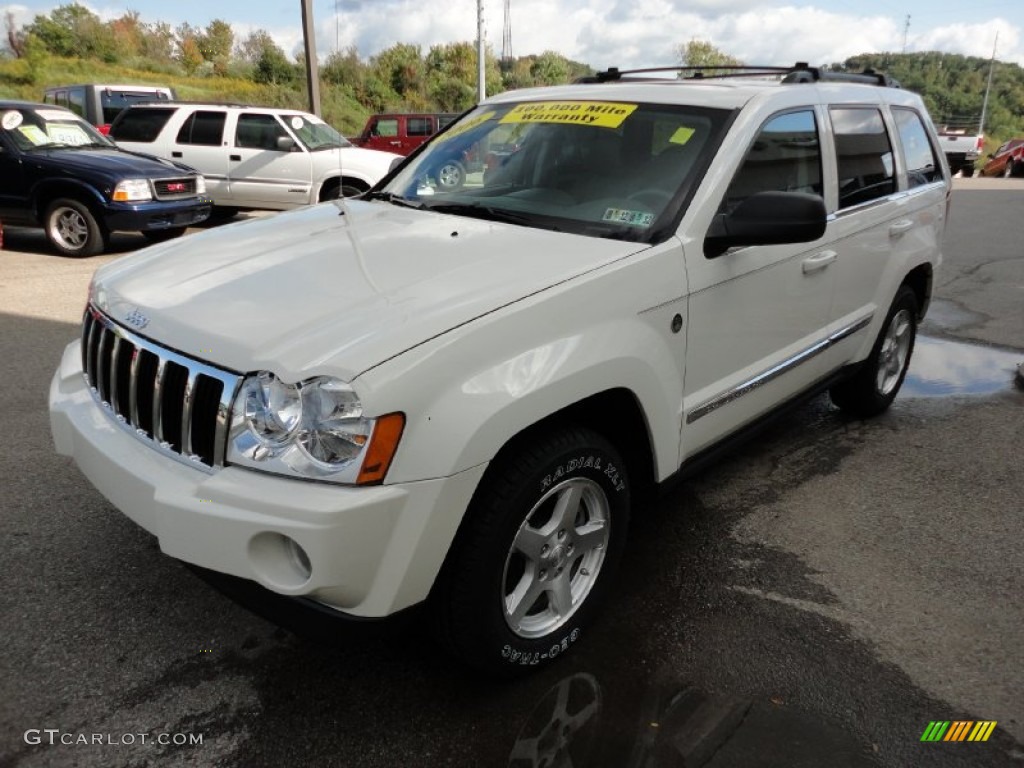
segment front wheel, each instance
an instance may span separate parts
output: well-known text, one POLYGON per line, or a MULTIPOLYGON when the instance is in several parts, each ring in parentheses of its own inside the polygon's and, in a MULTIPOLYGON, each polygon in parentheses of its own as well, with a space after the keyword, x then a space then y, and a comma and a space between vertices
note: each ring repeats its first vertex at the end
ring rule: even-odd
POLYGON ((899 290, 889 310, 884 324, 868 358, 858 372, 851 378, 833 387, 830 391, 831 400, 842 410, 858 418, 867 418, 881 413, 887 409, 895 398, 907 373, 916 338, 918 304, 914 291, 904 284, 899 290))
POLYGON ((106 243, 106 234, 88 207, 79 201, 71 199, 57 199, 48 206, 44 215, 44 224, 46 236, 53 247, 64 256, 81 257, 96 255, 104 250, 106 243))
POLYGON ((1004 167, 1002 174, 1003 178, 1010 178, 1014 176, 1015 170, 1013 161, 1007 161, 1004 167))
POLYGON ((494 464, 488 472, 469 509, 458 546, 445 568, 435 606, 440 641, 461 660, 484 671, 507 675, 538 668, 568 651, 595 615, 607 593, 624 547, 629 513, 629 483, 621 457, 607 439, 585 428, 568 427, 542 435, 494 464))

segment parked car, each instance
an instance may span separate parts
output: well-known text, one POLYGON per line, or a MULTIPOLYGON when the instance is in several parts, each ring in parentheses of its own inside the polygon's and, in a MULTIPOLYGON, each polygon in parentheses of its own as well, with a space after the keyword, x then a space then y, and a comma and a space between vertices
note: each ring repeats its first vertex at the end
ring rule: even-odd
POLYGON ((111 231, 137 231, 153 241, 180 236, 188 226, 208 219, 211 209, 202 176, 186 166, 124 151, 71 111, 50 105, 16 101, 0 101, 0 222, 10 224, 42 227, 54 249, 66 256, 90 256, 105 250, 111 231))
POLYGON ((367 148, 383 150, 406 156, 432 136, 455 120, 459 116, 454 113, 395 113, 373 115, 369 117, 360 135, 352 140, 355 145, 367 148))
POLYGON ((178 103, 137 105, 125 110, 111 126, 110 136, 123 148, 187 163, 207 177, 208 193, 217 207, 283 210, 334 198, 361 194, 382 178, 399 156, 392 153, 356 148, 318 116, 296 110, 221 104, 178 103))
POLYGON ((989 154, 987 160, 978 173, 982 176, 994 176, 1011 177, 1024 175, 1024 138, 1015 138, 1004 143, 993 153, 989 154))
POLYGON ((980 156, 984 144, 985 136, 973 126, 978 125, 977 121, 962 121, 954 124, 944 123, 938 129, 939 141, 952 173, 959 173, 964 177, 972 177, 975 172, 975 164, 980 156))
POLYGON ((58 86, 47 88, 44 93, 43 103, 53 104, 67 108, 79 115, 99 129, 101 133, 108 134, 111 124, 121 111, 132 104, 157 101, 170 101, 176 98, 174 89, 163 86, 95 84, 79 84, 67 86, 58 86))
POLYGON ((478 105, 359 200, 318 205, 193 236, 186 247, 165 246, 160 259, 133 255, 96 271, 80 338, 68 346, 52 381, 49 396, 54 443, 113 504, 158 539, 163 552, 199 567, 246 580, 306 608, 360 623, 418 608, 428 614, 442 644, 464 663, 501 674, 534 669, 564 655, 585 637, 610 591, 633 514, 643 513, 650 491, 690 471, 799 399, 827 390, 837 407, 856 418, 885 412, 901 387, 931 295, 950 198, 950 176, 923 100, 875 74, 839 75, 801 65, 734 76, 652 80, 658 73, 609 70, 584 83, 501 93, 478 105), (507 134, 516 125, 515 146, 492 171, 448 192, 432 177, 439 160, 507 134))

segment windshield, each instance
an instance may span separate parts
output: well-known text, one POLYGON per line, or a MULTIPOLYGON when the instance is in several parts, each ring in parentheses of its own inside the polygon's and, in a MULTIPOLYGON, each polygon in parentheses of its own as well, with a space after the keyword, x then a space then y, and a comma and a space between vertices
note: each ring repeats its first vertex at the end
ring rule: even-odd
POLYGON ((54 108, 47 109, 16 108, 4 110, 0 122, 3 130, 13 141, 18 148, 24 151, 36 149, 65 148, 90 148, 94 147, 113 148, 115 145, 92 126, 74 114, 66 110, 54 108))
POLYGON ((352 146, 349 141, 336 130, 321 119, 313 115, 307 114, 282 114, 281 118, 291 129, 306 148, 313 151, 352 146))
POLYGON ((383 189, 369 196, 398 204, 587 235, 644 241, 663 223, 671 220, 703 171, 705 158, 717 143, 729 113, 700 107, 581 101, 503 103, 478 107, 428 144, 383 189))

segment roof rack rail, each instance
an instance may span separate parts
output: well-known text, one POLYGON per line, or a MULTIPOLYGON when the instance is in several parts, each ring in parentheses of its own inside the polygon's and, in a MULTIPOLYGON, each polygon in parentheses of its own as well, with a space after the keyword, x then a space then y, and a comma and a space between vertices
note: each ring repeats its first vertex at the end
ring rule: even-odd
POLYGON ((133 102, 131 106, 142 105, 177 106, 182 105, 216 106, 240 108, 251 108, 254 106, 250 104, 237 103, 224 101, 182 100, 155 99, 142 101, 133 102))
MULTIPOLYGON (((899 82, 887 75, 869 68, 860 73, 833 72, 810 66, 805 62, 798 62, 791 67, 738 65, 675 66, 621 70, 615 67, 577 79, 576 83, 604 83, 622 81, 625 76, 669 72, 677 72, 681 80, 698 80, 740 77, 781 76, 781 82, 786 84, 816 82, 843 82, 871 84, 897 88, 901 87, 899 82)), ((640 78, 628 78, 635 81, 640 78)))

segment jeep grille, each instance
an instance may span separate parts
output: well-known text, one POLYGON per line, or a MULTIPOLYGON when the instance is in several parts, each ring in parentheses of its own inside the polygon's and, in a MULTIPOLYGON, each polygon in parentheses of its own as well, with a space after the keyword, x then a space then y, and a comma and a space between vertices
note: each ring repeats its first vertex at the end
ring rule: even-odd
POLYGON ((82 360, 85 377, 94 397, 111 418, 138 438, 164 453, 191 465, 215 468, 223 466, 230 405, 240 378, 237 374, 215 368, 154 343, 116 324, 94 307, 88 306, 85 313, 82 335, 82 360))

